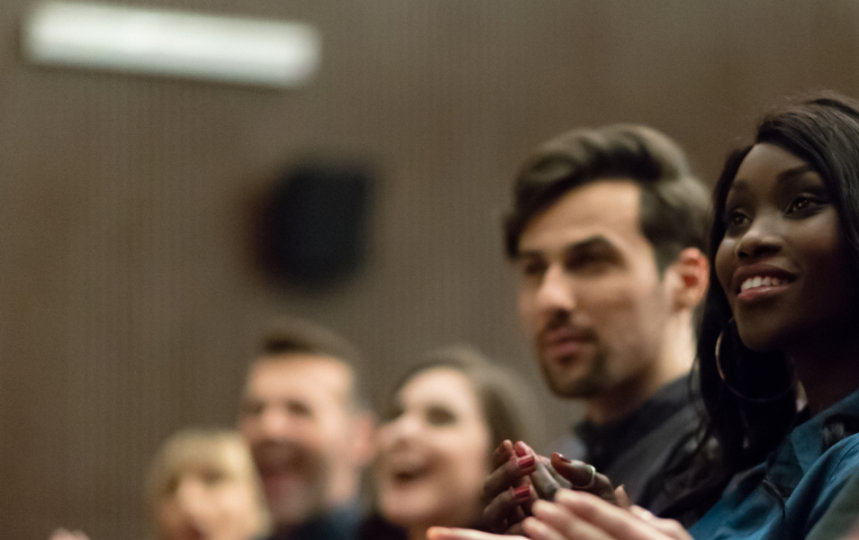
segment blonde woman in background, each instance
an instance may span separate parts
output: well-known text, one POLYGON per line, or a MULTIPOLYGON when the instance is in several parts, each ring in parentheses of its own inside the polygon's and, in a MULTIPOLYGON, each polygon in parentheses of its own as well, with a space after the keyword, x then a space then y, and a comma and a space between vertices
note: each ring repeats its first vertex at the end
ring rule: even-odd
POLYGON ((147 478, 145 500, 151 519, 153 539, 160 540, 248 540, 260 537, 267 531, 268 520, 261 489, 251 457, 244 441, 239 434, 230 429, 183 429, 168 438, 161 446, 151 463, 147 478))
MULTIPOLYGON (((147 473, 144 497, 150 538, 154 540, 253 540, 265 534, 268 527, 268 518, 259 481, 249 452, 244 441, 237 432, 227 429, 186 428, 174 433, 161 444, 154 457, 147 473)), ((90 540, 84 532, 57 529, 49 540, 90 540)))

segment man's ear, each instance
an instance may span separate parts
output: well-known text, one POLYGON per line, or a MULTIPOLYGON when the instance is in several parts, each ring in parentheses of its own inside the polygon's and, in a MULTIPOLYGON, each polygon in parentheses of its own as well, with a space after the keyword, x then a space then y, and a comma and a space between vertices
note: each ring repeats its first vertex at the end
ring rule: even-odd
POLYGON ((708 287, 710 275, 709 264, 705 255, 697 248, 689 247, 682 250, 675 261, 666 271, 671 273, 675 276, 672 293, 675 308, 692 310, 701 302, 708 287))
POLYGON ((355 414, 352 420, 352 434, 353 454, 355 457, 356 466, 363 467, 367 465, 374 459, 376 450, 375 445, 375 438, 376 420, 373 414, 366 412, 360 412, 355 414))

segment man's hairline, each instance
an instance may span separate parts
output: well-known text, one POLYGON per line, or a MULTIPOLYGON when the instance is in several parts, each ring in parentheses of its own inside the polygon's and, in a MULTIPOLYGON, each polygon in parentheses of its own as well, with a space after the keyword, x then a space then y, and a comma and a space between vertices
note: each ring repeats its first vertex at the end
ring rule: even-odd
POLYGON ((611 176, 599 176, 582 180, 559 193, 546 206, 532 214, 527 220, 523 221, 522 226, 516 239, 516 251, 507 258, 512 265, 521 260, 523 253, 520 248, 522 237, 525 231, 539 216, 544 215, 558 204, 560 200, 573 191, 597 183, 625 183, 632 184, 637 190, 637 213, 636 220, 638 231, 649 247, 653 261, 658 272, 659 280, 663 280, 666 269, 679 258, 679 252, 677 257, 662 270, 658 257, 656 247, 644 231, 644 220, 643 204, 645 191, 643 187, 645 183, 650 181, 649 179, 637 177, 631 175, 619 176, 609 175, 611 176))
POLYGON ((251 359, 248 365, 245 386, 242 392, 242 400, 247 399, 247 388, 251 373, 256 366, 265 363, 289 363, 302 362, 310 364, 328 364, 342 367, 346 377, 345 409, 353 413, 360 413, 362 408, 359 404, 360 399, 359 395, 357 370, 350 360, 341 357, 324 351, 295 349, 280 351, 263 351, 251 359))

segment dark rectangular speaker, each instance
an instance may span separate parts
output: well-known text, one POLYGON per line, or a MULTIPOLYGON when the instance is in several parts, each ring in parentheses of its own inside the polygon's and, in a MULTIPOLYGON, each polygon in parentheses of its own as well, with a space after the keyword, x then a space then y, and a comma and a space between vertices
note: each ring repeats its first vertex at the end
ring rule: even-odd
POLYGON ((364 257, 367 215, 371 188, 371 176, 366 167, 323 162, 307 162, 295 166, 286 171, 273 188, 263 212, 262 235, 263 258, 267 269, 275 277, 302 284, 323 285, 344 278, 355 271, 364 257))

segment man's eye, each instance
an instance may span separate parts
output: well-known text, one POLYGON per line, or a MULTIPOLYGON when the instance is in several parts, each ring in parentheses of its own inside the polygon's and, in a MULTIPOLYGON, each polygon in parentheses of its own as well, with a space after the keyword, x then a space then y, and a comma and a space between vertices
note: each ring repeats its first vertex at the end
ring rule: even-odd
POLYGON ((617 255, 612 251, 601 249, 590 249, 569 254, 565 262, 566 268, 572 271, 587 273, 595 273, 599 274, 615 265, 618 261, 617 255))
POLYGON ((289 413, 295 416, 306 417, 311 417, 313 412, 310 406, 305 403, 295 401, 291 401, 286 404, 286 408, 289 413))
POLYGON ((583 253, 579 253, 573 256, 568 259, 568 266, 573 267, 582 267, 599 263, 605 260, 605 258, 596 253, 590 252, 583 253))
POLYGON ((531 262, 526 262, 520 265, 520 271, 523 276, 529 276, 529 277, 541 275, 545 270, 545 265, 540 262, 534 261, 529 261, 531 262))
POLYGON ((264 408, 263 404, 255 402, 247 402, 242 405, 241 410, 241 415, 245 417, 252 417, 259 416, 262 412, 264 408))

